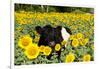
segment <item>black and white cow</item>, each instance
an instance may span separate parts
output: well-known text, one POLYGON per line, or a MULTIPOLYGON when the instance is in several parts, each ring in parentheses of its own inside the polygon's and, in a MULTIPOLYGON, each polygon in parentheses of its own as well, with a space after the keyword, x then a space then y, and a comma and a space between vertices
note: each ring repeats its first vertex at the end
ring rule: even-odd
MULTIPOLYGON (((70 29, 66 27, 58 26, 55 28, 54 29, 51 25, 47 25, 43 27, 37 26, 36 25, 35 30, 38 31, 36 32, 40 34, 40 37, 38 45, 41 46, 41 45, 50 46, 53 50, 55 46, 55 45, 59 43, 60 45, 63 40, 66 41, 67 41, 72 33, 71 33, 70 29)), ((60 58, 60 55, 61 51, 58 51, 57 54, 58 54, 58 58, 60 58)), ((50 60, 51 55, 48 57, 50 60)), ((65 44, 65 46, 66 46, 66 45, 65 44)))

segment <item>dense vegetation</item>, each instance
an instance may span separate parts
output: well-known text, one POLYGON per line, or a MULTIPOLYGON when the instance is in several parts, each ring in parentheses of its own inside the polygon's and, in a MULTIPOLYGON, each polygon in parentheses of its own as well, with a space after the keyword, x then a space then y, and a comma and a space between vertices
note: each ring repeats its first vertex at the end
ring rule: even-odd
POLYGON ((90 14, 90 11, 88 11, 92 9, 88 8, 78 8, 66 7, 68 8, 64 10, 65 7, 60 7, 54 6, 56 7, 50 6, 43 6, 39 5, 39 6, 20 4, 16 4, 15 7, 15 34, 14 32, 15 40, 15 60, 15 65, 30 64, 40 64, 57 63, 61 63, 78 62, 82 62, 86 61, 86 62, 95 60, 94 59, 94 14, 90 14), (38 26, 44 26, 46 25, 49 24, 54 27, 58 26, 58 25, 70 28, 72 32, 72 34, 67 42, 63 41, 60 46, 58 43, 55 47, 55 49, 52 49, 48 46, 42 46, 38 47, 38 44, 37 46, 40 37, 38 33, 35 31, 35 27, 38 26), (58 54, 57 56, 56 51, 60 50, 61 48, 61 55, 59 61, 57 58, 58 54), (53 50, 56 52, 52 53, 52 56, 50 60, 47 59, 47 57, 51 52, 53 50), (61 47, 65 44, 67 44, 66 48, 64 51, 61 47), (78 9, 78 11, 76 10, 74 9, 78 9), (73 10, 75 11, 72 11, 73 10))

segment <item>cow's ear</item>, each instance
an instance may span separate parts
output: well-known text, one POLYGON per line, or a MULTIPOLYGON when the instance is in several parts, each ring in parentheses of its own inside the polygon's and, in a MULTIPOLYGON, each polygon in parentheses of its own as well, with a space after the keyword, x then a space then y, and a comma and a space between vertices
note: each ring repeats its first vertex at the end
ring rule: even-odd
POLYGON ((72 33, 70 29, 71 28, 65 27, 64 27, 69 34, 72 35, 72 33))
POLYGON ((39 26, 36 26, 35 29, 37 32, 37 33, 41 34, 42 30, 43 29, 39 26))
POLYGON ((62 26, 57 26, 56 28, 57 30, 61 30, 62 28, 62 26))

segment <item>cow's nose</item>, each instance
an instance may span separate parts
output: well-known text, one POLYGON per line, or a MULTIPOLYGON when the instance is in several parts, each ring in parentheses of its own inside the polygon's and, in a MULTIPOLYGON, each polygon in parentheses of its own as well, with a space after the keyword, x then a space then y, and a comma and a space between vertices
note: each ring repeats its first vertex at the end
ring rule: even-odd
POLYGON ((55 46, 55 42, 53 41, 51 41, 50 44, 50 46, 55 46))

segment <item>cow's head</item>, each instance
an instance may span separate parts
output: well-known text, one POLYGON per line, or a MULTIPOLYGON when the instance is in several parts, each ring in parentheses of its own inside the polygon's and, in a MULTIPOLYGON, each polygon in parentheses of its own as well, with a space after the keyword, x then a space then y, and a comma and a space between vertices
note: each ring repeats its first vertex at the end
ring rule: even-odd
POLYGON ((49 46, 54 47, 58 42, 59 44, 64 40, 66 40, 67 41, 71 33, 70 29, 60 26, 58 26, 55 28, 54 28, 49 25, 47 25, 43 27, 37 26, 35 28, 38 34, 39 32, 40 36, 40 37, 38 45, 40 46, 41 45, 49 46))

